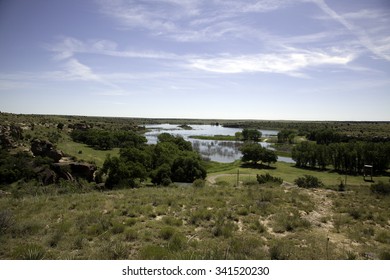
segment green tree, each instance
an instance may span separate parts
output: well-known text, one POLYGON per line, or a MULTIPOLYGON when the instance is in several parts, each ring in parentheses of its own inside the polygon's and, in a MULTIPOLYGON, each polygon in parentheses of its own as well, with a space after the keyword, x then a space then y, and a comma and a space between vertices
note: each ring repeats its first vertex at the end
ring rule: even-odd
POLYGON ((262 133, 258 130, 256 129, 252 129, 245 128, 242 132, 242 136, 244 141, 253 141, 257 142, 262 137, 262 133))
POLYGON ((172 174, 171 171, 171 167, 170 165, 165 163, 166 164, 163 164, 154 170, 152 171, 150 176, 153 184, 167 186, 171 184, 172 182, 171 178, 172 174))
POLYGON ((278 158, 275 152, 276 151, 273 151, 265 148, 264 147, 262 156, 261 161, 265 163, 268 163, 268 167, 271 163, 276 163, 278 158))
POLYGON ((171 170, 172 174, 172 180, 178 182, 186 182, 191 183, 197 179, 205 179, 207 174, 206 170, 201 164, 199 159, 192 156, 181 156, 174 160, 171 170))
POLYGON ((108 156, 103 165, 102 171, 108 176, 105 185, 107 188, 112 189, 116 187, 137 187, 137 180, 142 181, 147 178, 147 172, 145 166, 138 162, 127 162, 121 158, 108 156))
POLYGON ((166 143, 168 142, 173 143, 182 151, 192 151, 192 145, 189 141, 185 141, 182 136, 174 136, 168 133, 163 133, 158 136, 158 141, 161 143, 166 143))

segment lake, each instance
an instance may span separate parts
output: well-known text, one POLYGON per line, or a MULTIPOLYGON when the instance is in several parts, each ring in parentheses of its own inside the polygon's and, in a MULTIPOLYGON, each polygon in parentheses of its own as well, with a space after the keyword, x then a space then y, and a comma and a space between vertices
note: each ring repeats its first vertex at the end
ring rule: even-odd
MULTIPOLYGON (((149 144, 156 144, 158 135, 165 132, 177 136, 181 136, 186 140, 191 142, 194 149, 199 152, 204 159, 219 162, 228 163, 240 159, 242 155, 239 149, 242 144, 242 141, 231 141, 209 140, 201 140, 189 138, 191 136, 199 135, 202 136, 206 136, 223 135, 234 136, 236 132, 241 132, 242 128, 229 128, 221 126, 211 125, 191 125, 192 129, 188 130, 183 129, 177 125, 171 124, 157 124, 155 125, 148 125, 144 126, 149 130, 145 135, 149 144)), ((278 131, 274 130, 260 130, 263 137, 273 136, 277 136, 278 131)), ((285 157, 278 157, 278 161, 293 163, 294 162, 291 158, 285 157)), ((264 147, 269 147, 271 144, 264 142, 258 143, 264 147)))

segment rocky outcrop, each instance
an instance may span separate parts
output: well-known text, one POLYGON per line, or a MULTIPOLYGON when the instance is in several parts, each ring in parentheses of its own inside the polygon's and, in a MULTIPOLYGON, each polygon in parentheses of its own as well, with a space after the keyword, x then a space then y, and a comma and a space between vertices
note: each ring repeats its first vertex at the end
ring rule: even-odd
POLYGON ((63 178, 69 180, 73 180, 73 178, 82 178, 87 180, 91 183, 94 179, 94 174, 97 169, 96 165, 87 163, 79 162, 61 162, 59 163, 55 163, 53 164, 53 168, 56 172, 58 174, 63 178))
POLYGON ((85 131, 91 128, 92 128, 92 126, 88 124, 84 123, 78 123, 74 124, 69 124, 68 127, 72 129, 85 131))
POLYGON ((3 148, 12 148, 16 147, 16 142, 19 140, 23 139, 22 130, 19 126, 11 124, 12 125, 0 125, 0 146, 3 148))
POLYGON ((52 159, 56 162, 60 162, 59 161, 64 155, 61 150, 56 150, 51 142, 44 140, 37 139, 33 139, 31 142, 31 150, 34 156, 37 156, 48 157, 52 159))

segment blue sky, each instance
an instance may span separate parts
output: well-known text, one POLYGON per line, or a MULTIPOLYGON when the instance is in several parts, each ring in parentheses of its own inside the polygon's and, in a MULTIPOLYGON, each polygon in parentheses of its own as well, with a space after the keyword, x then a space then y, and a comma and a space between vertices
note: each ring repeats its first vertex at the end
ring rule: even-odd
POLYGON ((132 117, 302 120, 390 120, 390 2, 386 0, 208 0, 24 0, 2 0, 0 4, 0 111, 18 113, 59 114, 132 117))

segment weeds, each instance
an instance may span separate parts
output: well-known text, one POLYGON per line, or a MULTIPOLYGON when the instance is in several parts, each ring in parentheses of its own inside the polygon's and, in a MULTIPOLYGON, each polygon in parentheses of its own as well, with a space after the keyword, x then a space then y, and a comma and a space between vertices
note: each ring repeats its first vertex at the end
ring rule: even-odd
POLYGON ((13 254, 15 259, 24 260, 41 260, 45 258, 46 253, 45 249, 40 245, 36 244, 27 244, 23 245, 19 245, 15 250, 13 254))

